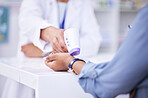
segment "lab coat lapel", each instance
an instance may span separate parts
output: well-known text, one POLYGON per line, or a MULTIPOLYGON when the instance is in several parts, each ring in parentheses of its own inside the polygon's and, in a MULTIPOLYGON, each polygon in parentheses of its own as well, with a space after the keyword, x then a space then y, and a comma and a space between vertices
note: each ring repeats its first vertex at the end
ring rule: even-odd
POLYGON ((58 14, 57 1, 55 0, 49 0, 50 8, 48 9, 50 9, 49 13, 51 20, 50 18, 50 23, 54 26, 58 28, 59 28, 59 25, 58 14))
POLYGON ((78 20, 79 22, 79 18, 80 16, 79 17, 80 13, 81 9, 80 11, 81 7, 80 9, 82 2, 78 0, 70 0, 68 3, 67 11, 65 23, 65 29, 67 29, 73 27, 78 27, 78 22, 79 24, 78 20))

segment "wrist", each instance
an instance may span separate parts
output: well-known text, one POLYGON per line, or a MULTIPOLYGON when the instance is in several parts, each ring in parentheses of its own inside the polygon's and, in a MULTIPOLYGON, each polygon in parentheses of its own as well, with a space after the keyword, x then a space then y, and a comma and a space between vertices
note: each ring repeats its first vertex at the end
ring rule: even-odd
POLYGON ((70 55, 69 56, 65 64, 67 68, 71 62, 71 61, 75 59, 76 58, 70 55))
POLYGON ((72 68, 75 72, 76 74, 80 74, 81 71, 83 67, 86 63, 87 62, 82 61, 78 61, 74 63, 72 67, 72 68))
POLYGON ((42 40, 44 40, 48 42, 51 42, 53 37, 52 35, 55 31, 56 30, 58 29, 56 28, 51 26, 49 27, 48 27, 44 29, 41 30, 41 36, 40 36, 42 40))
POLYGON ((70 62, 68 66, 69 68, 73 69, 74 64, 78 65, 76 63, 78 62, 82 64, 85 63, 83 64, 87 63, 83 60, 78 58, 73 59, 71 62, 70 62))

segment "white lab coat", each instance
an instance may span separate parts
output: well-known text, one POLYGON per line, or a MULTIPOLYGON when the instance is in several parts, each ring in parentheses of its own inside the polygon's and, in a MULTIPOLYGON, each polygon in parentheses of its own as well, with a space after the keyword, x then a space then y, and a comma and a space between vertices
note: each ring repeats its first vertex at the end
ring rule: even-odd
MULTIPOLYGON (((32 43, 39 48, 44 51, 51 51, 52 49, 50 43, 48 43, 40 39, 40 33, 41 29, 43 29, 47 27, 52 26, 59 28, 58 13, 57 4, 56 0, 24 0, 22 3, 20 11, 19 21, 20 31, 20 37, 18 55, 20 57, 24 57, 24 55, 21 51, 21 46, 26 44, 28 43, 32 43)), ((65 29, 72 28, 76 28, 79 30, 80 34, 80 44, 81 52, 80 56, 82 57, 86 57, 95 56, 98 52, 100 44, 101 38, 99 32, 99 27, 97 23, 97 21, 94 14, 94 11, 91 5, 91 0, 69 0, 68 5, 65 23, 65 29)), ((2 98, 34 98, 34 90, 30 88, 18 83, 14 81, 8 80, 10 81, 7 81, 5 89, 2 98)))
MULTIPOLYGON (((40 39, 40 33, 41 29, 43 29, 47 27, 52 26, 59 28, 58 12, 57 1, 55 0, 24 0, 21 7, 20 12, 19 20, 20 32, 20 38, 19 47, 23 45, 27 44, 28 43, 32 43, 39 48, 44 51, 51 51, 52 49, 50 43, 48 43, 40 39)), ((80 44, 81 52, 80 56, 83 57, 88 57, 93 56, 97 54, 99 49, 100 43, 101 38, 99 32, 99 27, 96 20, 93 8, 91 4, 91 0, 69 0, 68 4, 66 17, 65 24, 65 29, 72 28, 76 28, 79 30, 80 34, 80 44)), ((18 55, 23 55, 20 51, 21 49, 19 48, 19 52, 18 55)))

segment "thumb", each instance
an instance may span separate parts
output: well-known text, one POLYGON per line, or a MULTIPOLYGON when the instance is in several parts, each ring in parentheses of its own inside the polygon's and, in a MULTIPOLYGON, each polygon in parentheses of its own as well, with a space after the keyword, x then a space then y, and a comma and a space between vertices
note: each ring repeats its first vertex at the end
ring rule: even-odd
POLYGON ((55 65, 53 63, 55 62, 51 62, 45 61, 45 65, 52 69, 54 69, 53 65, 55 65))
POLYGON ((55 61, 57 56, 57 54, 50 54, 47 58, 46 56, 46 61, 51 62, 51 61, 55 61))

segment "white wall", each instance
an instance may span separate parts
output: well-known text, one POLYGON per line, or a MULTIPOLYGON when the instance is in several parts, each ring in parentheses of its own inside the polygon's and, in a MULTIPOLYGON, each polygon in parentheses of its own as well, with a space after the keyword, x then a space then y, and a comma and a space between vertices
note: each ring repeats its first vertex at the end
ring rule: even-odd
MULTIPOLYGON (((100 26, 100 31, 102 35, 103 39, 101 47, 101 52, 115 52, 118 46, 117 47, 118 43, 117 45, 118 38, 116 37, 118 37, 119 21, 119 15, 120 17, 119 8, 119 1, 117 0, 112 0, 113 4, 114 5, 110 7, 106 6, 108 7, 104 6, 106 7, 98 7, 100 6, 100 2, 99 4, 98 2, 95 8, 96 8, 95 10, 97 19, 100 26)), ((100 0, 96 0, 98 1, 100 0)))

